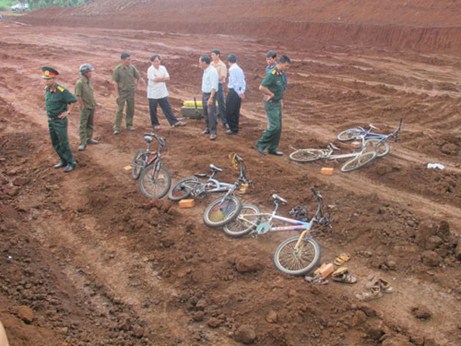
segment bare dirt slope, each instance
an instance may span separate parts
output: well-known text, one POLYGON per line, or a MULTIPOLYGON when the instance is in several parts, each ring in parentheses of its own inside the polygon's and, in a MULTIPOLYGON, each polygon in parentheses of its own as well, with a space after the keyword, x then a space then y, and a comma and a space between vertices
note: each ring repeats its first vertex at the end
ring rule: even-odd
MULTIPOLYGON (((341 46, 308 47, 289 40, 275 47, 255 36, 236 37, 211 34, 156 32, 143 30, 49 26, 46 18, 30 15, 25 26, 8 17, 1 25, 0 106, 0 255, 0 316, 12 345, 236 345, 243 342, 265 345, 457 345, 461 343, 460 304, 461 163, 460 106, 461 59, 454 53, 418 52, 350 46, 347 41, 341 46), (291 234, 269 234, 258 238, 232 239, 202 223, 203 209, 212 198, 199 201, 194 209, 182 209, 165 199, 152 201, 142 195, 124 167, 143 144, 142 133, 151 130, 144 87, 139 87, 135 119, 136 132, 112 136, 115 101, 110 80, 121 50, 131 51, 134 64, 145 74, 150 54, 160 52, 171 75, 169 86, 173 106, 177 112, 183 101, 200 95, 201 70, 197 66, 198 56, 215 47, 237 54, 247 76, 248 92, 242 110, 241 131, 238 136, 225 136, 221 127, 214 143, 201 135, 202 121, 189 120, 186 128, 170 129, 163 118, 160 133, 169 143, 163 160, 175 179, 205 171, 211 162, 223 168, 222 179, 232 181, 237 175, 226 156, 233 150, 243 156, 254 184, 244 199, 268 211, 272 206, 270 196, 276 192, 290 201, 281 211, 284 215, 294 205, 312 205, 309 187, 316 186, 323 195, 334 226, 314 233, 322 248, 322 262, 332 261, 340 252, 349 252, 353 258, 347 265, 359 279, 358 284, 349 286, 331 282, 326 285, 307 284, 302 278, 286 277, 275 269, 271 261, 275 247, 291 234), (404 117, 401 142, 392 144, 391 154, 350 175, 339 173, 340 162, 297 164, 284 157, 261 157, 252 146, 267 124, 257 88, 264 74, 264 53, 273 47, 293 58, 285 101, 281 150, 287 153, 294 147, 322 147, 334 140, 337 133, 345 128, 372 123, 387 133, 404 117), (80 63, 91 62, 96 68, 94 83, 98 102, 96 136, 100 143, 76 154, 78 169, 67 176, 50 167, 57 162, 49 141, 39 66, 51 64, 61 72, 60 83, 73 89, 80 63), (355 298, 371 272, 390 281, 395 291, 367 304, 355 298), (427 162, 444 163, 445 171, 426 169, 427 162), (335 167, 334 176, 319 175, 322 166, 335 167)), ((74 150, 78 144, 78 114, 71 115, 69 133, 74 150)), ((446 15, 446 21, 420 23, 431 27, 455 22, 454 17, 446 15)), ((102 1, 81 11, 102 8, 102 1)), ((115 14, 108 13, 105 24, 114 20, 115 14)), ((457 2, 446 2, 447 9, 457 2)))

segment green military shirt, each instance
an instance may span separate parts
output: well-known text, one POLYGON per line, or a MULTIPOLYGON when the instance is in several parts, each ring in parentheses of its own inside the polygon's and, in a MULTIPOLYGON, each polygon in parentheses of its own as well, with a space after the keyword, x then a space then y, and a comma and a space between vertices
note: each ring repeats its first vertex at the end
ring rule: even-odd
POLYGON ((68 104, 77 102, 77 98, 65 88, 55 83, 51 88, 46 87, 46 91, 45 102, 47 114, 50 119, 54 119, 55 118, 67 110, 68 104))
POLYGON ((137 69, 132 65, 124 66, 123 64, 119 64, 115 69, 113 73, 112 79, 117 83, 118 86, 119 96, 135 94, 134 93, 136 86, 137 80, 140 80, 140 75, 137 69))
POLYGON ((85 108, 88 109, 94 109, 96 105, 96 103, 94 97, 93 87, 92 82, 89 78, 81 77, 77 82, 75 86, 75 96, 80 97, 81 97, 84 103, 85 108))
POLYGON ((274 95, 274 96, 271 100, 271 101, 276 102, 280 101, 283 97, 284 91, 284 82, 283 73, 282 71, 278 71, 276 67, 267 73, 265 77, 261 83, 261 85, 268 88, 274 95))

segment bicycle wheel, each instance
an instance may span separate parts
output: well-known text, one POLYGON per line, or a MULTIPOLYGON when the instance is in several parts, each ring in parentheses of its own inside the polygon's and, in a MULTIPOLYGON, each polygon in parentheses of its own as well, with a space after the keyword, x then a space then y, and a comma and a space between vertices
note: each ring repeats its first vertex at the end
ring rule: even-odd
POLYGON ((132 175, 133 179, 137 180, 140 176, 142 170, 145 166, 146 162, 146 158, 147 154, 144 149, 140 149, 136 154, 133 159, 131 164, 132 168, 132 175))
POLYGON ((172 187, 168 193, 168 198, 173 201, 178 201, 185 198, 189 197, 193 189, 196 185, 200 183, 197 177, 186 177, 188 178, 184 178, 179 181, 172 187))
POLYGON ((298 248, 296 248, 296 244, 298 243, 300 236, 294 236, 287 239, 280 244, 275 251, 274 258, 274 262, 277 269, 287 274, 297 276, 306 274, 314 269, 319 263, 321 255, 321 250, 319 245, 312 237, 305 237, 300 242, 298 248))
POLYGON ((171 176, 167 169, 159 162, 157 170, 156 168, 156 161, 143 169, 140 176, 139 183, 140 189, 143 194, 148 197, 156 199, 160 199, 167 194, 171 185, 171 176))
POLYGON ((357 128, 353 128, 342 131, 337 136, 337 138, 338 140, 344 142, 351 141, 361 137, 363 135, 363 131, 357 128))
POLYGON ((369 152, 365 152, 352 159, 348 161, 341 167, 341 171, 344 172, 349 172, 357 169, 367 164, 375 159, 376 155, 377 155, 375 151, 371 151, 369 152))
POLYGON ((381 141, 377 139, 367 139, 366 141, 366 145, 371 145, 373 151, 376 151, 377 155, 375 156, 379 157, 382 157, 388 154, 390 150, 389 144, 385 141, 381 141))
POLYGON ((236 197, 231 195, 229 196, 222 197, 210 203, 205 210, 203 217, 204 223, 210 227, 220 227, 234 220, 238 215, 242 207, 241 201, 236 197))
POLYGON ((294 161, 299 162, 311 162, 319 159, 324 157, 324 151, 321 149, 298 149, 289 155, 289 158, 294 161))
POLYGON ((241 210, 236 219, 224 225, 223 229, 226 234, 232 237, 240 237, 251 233, 260 222, 260 215, 256 215, 260 213, 260 209, 256 206, 251 204, 246 204, 248 205, 243 205, 241 210))

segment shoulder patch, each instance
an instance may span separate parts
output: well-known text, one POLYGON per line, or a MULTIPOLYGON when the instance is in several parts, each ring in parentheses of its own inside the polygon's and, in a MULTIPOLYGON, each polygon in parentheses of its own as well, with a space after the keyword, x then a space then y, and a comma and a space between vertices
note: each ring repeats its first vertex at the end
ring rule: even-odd
POLYGON ((58 90, 61 92, 62 92, 66 89, 61 86, 58 86, 57 89, 58 90))
POLYGON ((273 69, 271 73, 272 75, 276 75, 277 73, 276 69, 273 69))

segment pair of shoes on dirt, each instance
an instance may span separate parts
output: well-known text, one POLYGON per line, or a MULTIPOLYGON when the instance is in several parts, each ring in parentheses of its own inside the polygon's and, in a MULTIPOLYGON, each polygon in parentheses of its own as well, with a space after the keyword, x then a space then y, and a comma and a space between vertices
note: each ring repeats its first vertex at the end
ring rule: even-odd
POLYGON ((331 280, 340 283, 350 284, 354 284, 357 282, 357 278, 351 274, 348 268, 347 267, 343 267, 334 271, 331 275, 331 280))
POLYGON ((362 301, 368 301, 380 298, 383 296, 383 293, 393 293, 393 288, 388 281, 378 277, 376 275, 372 275, 369 279, 365 286, 366 290, 363 292, 356 294, 356 298, 362 301))
POLYGON ((340 266, 349 261, 351 257, 350 255, 345 253, 341 253, 340 255, 336 257, 333 263, 338 266, 340 266))

